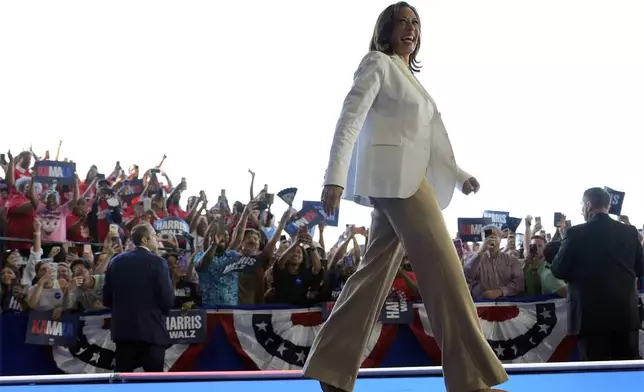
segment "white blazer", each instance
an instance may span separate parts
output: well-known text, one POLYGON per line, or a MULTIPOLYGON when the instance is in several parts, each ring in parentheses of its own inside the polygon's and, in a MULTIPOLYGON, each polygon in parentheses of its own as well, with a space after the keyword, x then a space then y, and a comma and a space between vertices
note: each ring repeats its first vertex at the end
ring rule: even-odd
POLYGON ((435 192, 441 208, 445 209, 451 201, 455 187, 461 188, 470 175, 457 166, 450 141, 440 115, 434 102, 400 57, 387 55, 374 50, 365 56, 354 76, 354 83, 344 103, 336 128, 325 178, 325 185, 337 185, 344 188, 344 199, 352 200, 362 205, 370 206, 369 197, 384 198, 409 198, 418 190, 423 178, 427 177, 435 192))

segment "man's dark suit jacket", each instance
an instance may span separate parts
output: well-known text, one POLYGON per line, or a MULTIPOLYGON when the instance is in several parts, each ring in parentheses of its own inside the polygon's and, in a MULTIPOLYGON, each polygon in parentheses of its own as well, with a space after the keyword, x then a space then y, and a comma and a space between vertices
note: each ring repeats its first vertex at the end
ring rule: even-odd
POLYGON ((167 261, 143 248, 138 247, 133 250, 115 257, 106 272, 102 296, 104 306, 111 308, 111 334, 113 342, 140 342, 158 345, 169 345, 170 341, 166 326, 166 318, 174 303, 174 294, 168 268, 167 261))
POLYGON ((551 269, 554 276, 568 282, 568 326, 570 334, 585 334, 634 331, 640 328, 636 282, 636 278, 644 276, 644 267, 643 252, 637 229, 633 226, 615 221, 606 214, 599 214, 592 217, 587 223, 569 228, 564 234, 560 249, 552 263, 551 269))

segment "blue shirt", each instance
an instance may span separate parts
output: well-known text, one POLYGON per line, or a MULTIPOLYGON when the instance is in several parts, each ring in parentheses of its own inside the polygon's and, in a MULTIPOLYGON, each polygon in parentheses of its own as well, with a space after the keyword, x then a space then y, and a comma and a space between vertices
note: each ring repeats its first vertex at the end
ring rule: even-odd
POLYGON ((199 283, 202 294, 202 302, 204 307, 229 306, 238 306, 238 272, 232 272, 223 275, 224 267, 230 263, 238 261, 242 255, 238 252, 233 250, 228 250, 222 254, 214 256, 205 270, 200 270, 205 254, 204 252, 199 252, 195 259, 199 277, 199 283))

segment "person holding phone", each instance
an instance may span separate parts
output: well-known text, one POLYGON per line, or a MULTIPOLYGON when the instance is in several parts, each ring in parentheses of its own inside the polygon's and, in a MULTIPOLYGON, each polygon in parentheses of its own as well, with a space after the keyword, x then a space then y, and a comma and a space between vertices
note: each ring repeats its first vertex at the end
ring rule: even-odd
POLYGON ((500 243, 503 236, 501 231, 497 226, 492 225, 484 227, 484 240, 478 251, 466 260, 463 268, 465 276, 471 288, 471 293, 474 298, 493 300, 502 297, 509 297, 518 295, 524 290, 524 274, 518 259, 510 254, 500 252, 500 243))
POLYGON ((97 194, 91 207, 90 211, 87 216, 87 224, 93 241, 103 243, 109 234, 110 224, 115 224, 120 225, 122 222, 122 215, 121 204, 115 192, 111 188, 111 183, 107 180, 99 180, 97 186, 97 194))

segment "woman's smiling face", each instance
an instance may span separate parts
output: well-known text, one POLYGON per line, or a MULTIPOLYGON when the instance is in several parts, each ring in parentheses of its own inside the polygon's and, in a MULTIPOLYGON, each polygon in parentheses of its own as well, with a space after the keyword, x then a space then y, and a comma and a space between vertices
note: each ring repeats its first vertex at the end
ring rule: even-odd
POLYGON ((11 285, 13 281, 17 278, 13 270, 10 268, 4 267, 0 272, 0 279, 2 284, 7 286, 11 285))

